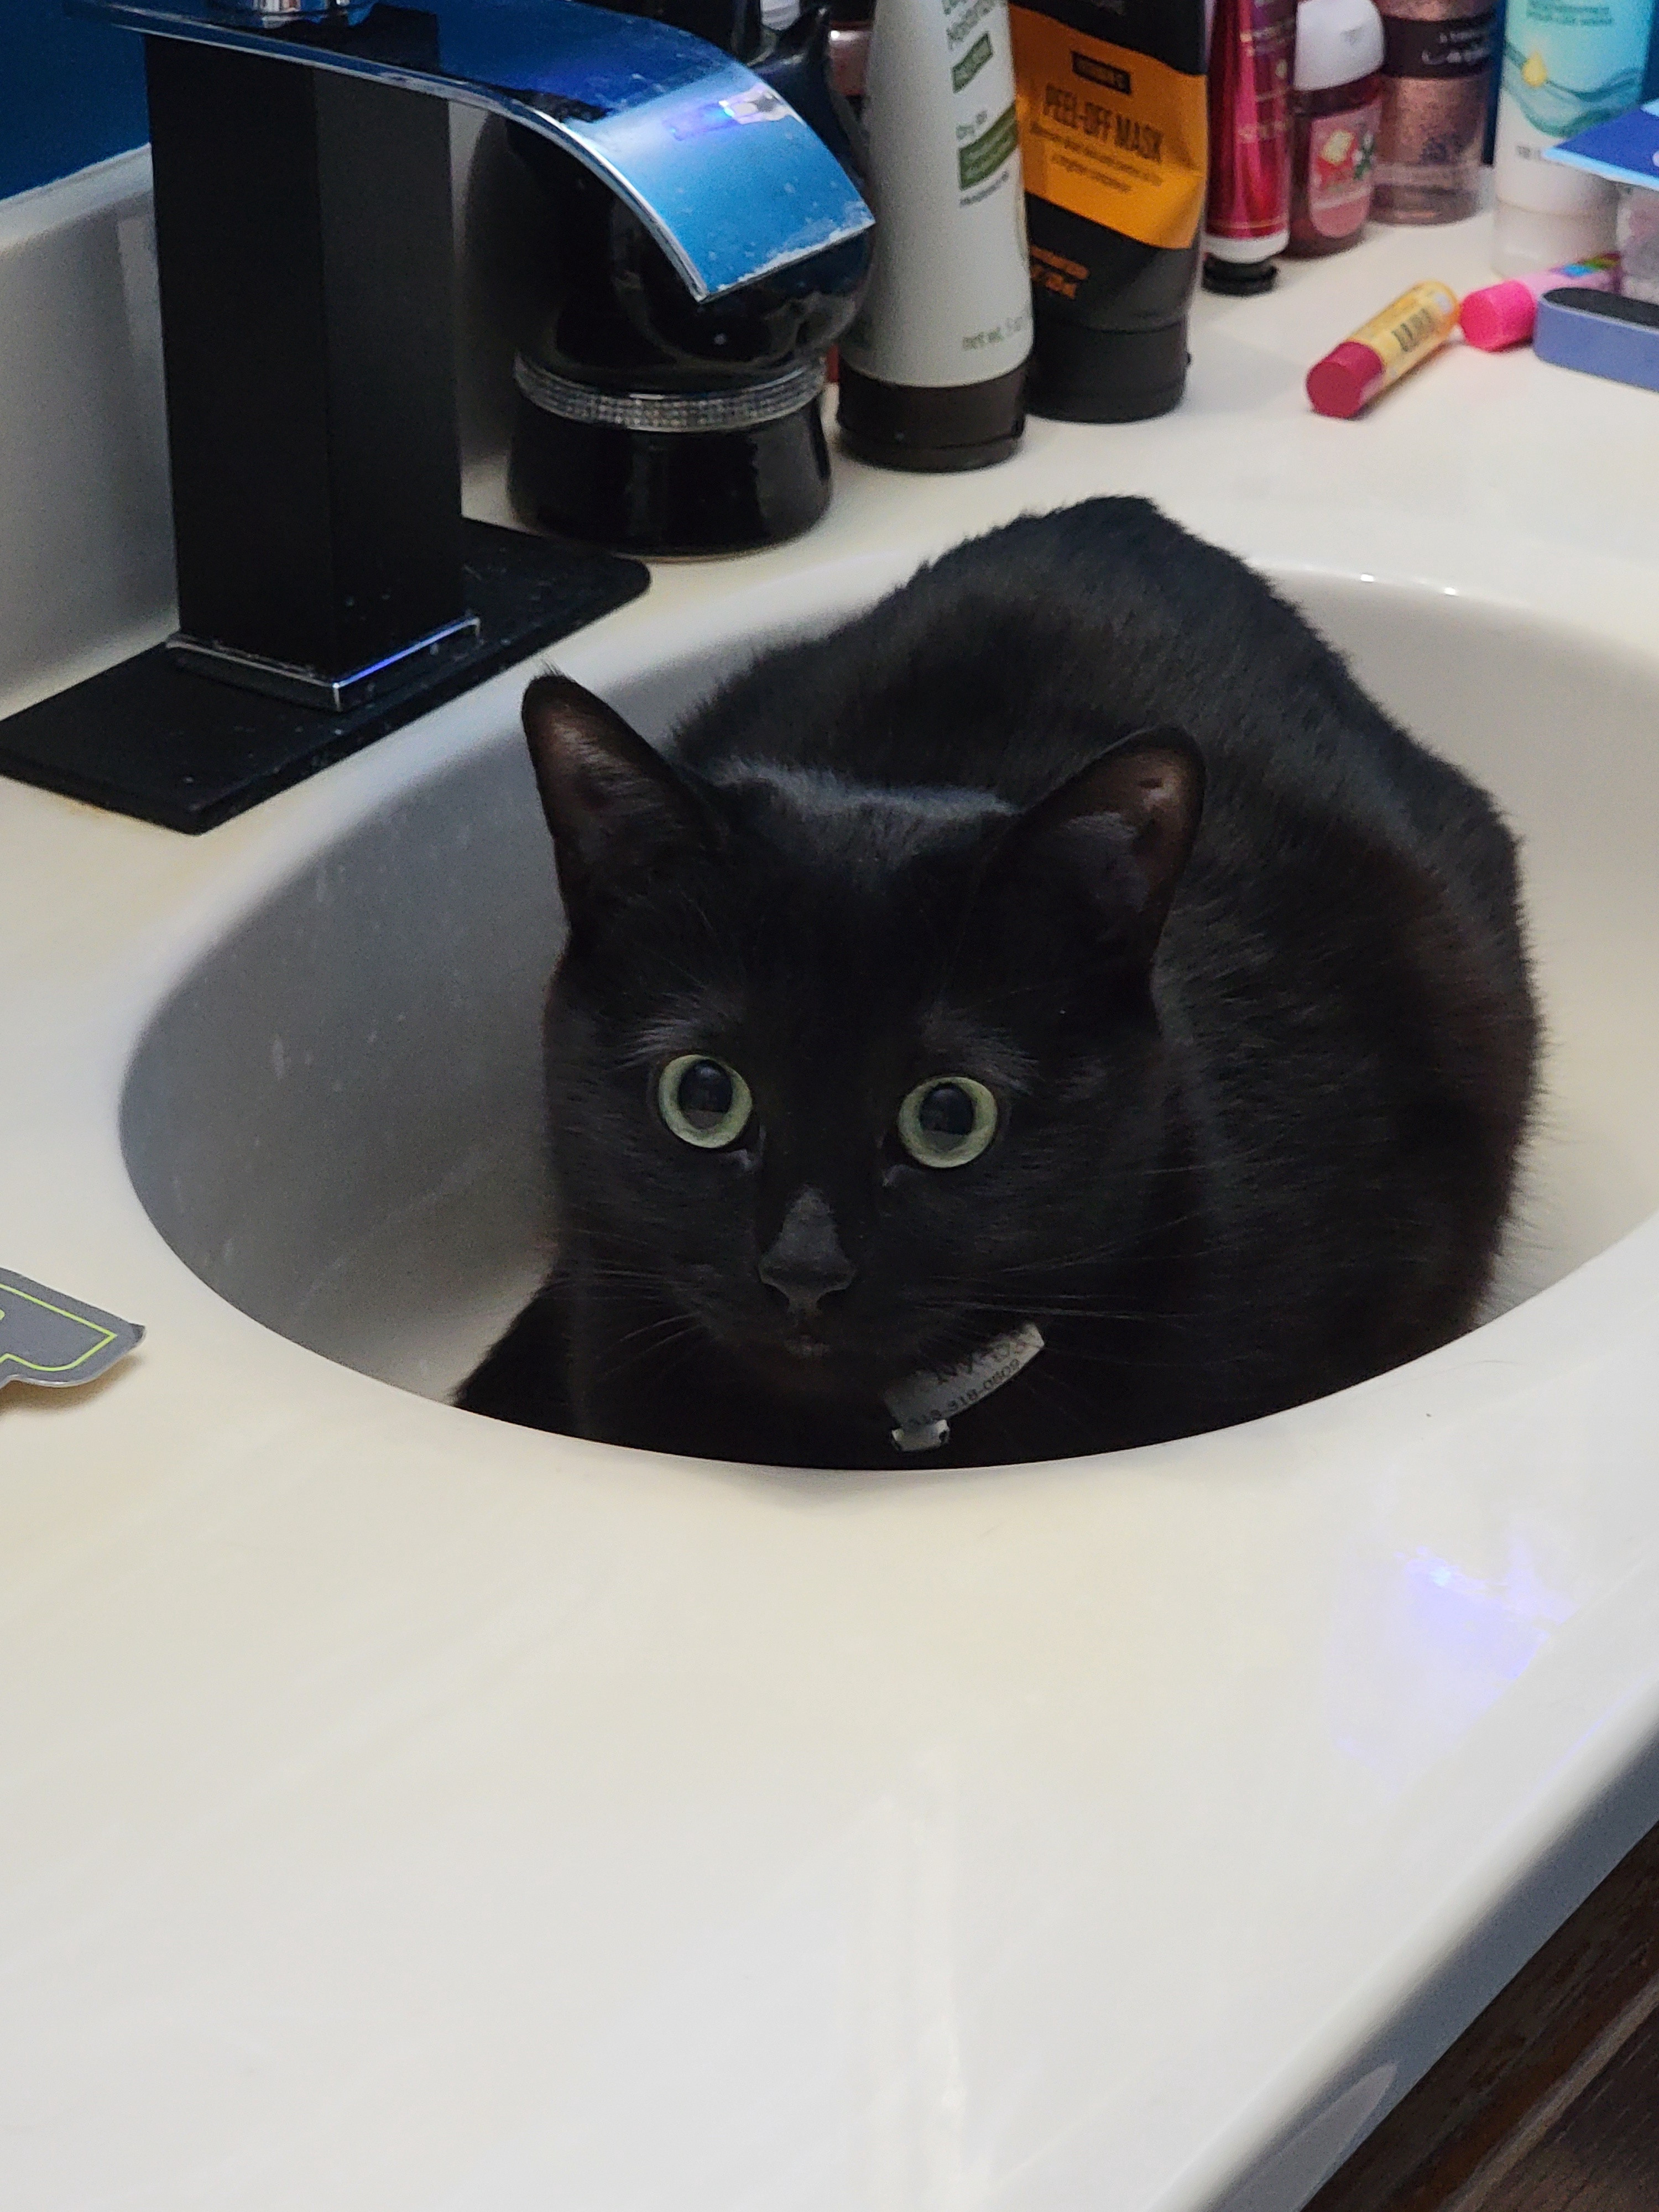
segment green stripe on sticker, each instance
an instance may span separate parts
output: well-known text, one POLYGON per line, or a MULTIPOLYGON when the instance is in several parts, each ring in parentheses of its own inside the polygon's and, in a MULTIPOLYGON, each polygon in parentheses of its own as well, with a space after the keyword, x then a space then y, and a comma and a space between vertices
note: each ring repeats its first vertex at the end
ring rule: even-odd
POLYGON ((953 89, 961 92, 992 57, 993 48, 989 35, 982 33, 952 69, 951 75, 953 89))
POLYGON ((987 180, 1006 164, 1018 149, 1018 128, 1016 107, 1012 105, 978 138, 958 149, 960 189, 968 190, 987 180))
POLYGON ((131 1351, 143 1338, 144 1329, 9 1271, 0 1271, 0 1388, 13 1381, 62 1386, 93 1381, 131 1351))

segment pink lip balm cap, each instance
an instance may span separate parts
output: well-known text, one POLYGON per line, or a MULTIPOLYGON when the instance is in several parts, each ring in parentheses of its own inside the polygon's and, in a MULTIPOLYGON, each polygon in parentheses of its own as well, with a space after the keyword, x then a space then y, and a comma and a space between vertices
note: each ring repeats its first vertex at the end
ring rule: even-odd
POLYGON ((1473 292, 1463 300, 1460 312, 1460 325, 1467 341, 1481 350, 1500 350, 1530 339, 1536 324, 1537 301, 1526 283, 1512 279, 1473 292))
POLYGON ((1315 410, 1325 416, 1346 418, 1356 416, 1381 387, 1384 372, 1383 360, 1372 348, 1351 338, 1340 343, 1309 370, 1306 380, 1307 396, 1315 410))

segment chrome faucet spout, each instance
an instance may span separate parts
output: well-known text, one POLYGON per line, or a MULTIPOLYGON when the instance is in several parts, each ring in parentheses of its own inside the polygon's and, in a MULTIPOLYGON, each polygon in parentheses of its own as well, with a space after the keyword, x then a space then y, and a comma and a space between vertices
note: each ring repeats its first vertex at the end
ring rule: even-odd
POLYGON ((234 8, 210 0, 67 0, 70 12, 146 33, 246 52, 434 95, 503 116, 563 147, 634 210, 696 301, 714 298, 860 234, 873 219, 849 177, 811 127, 763 79, 704 40, 667 25, 571 0, 432 0, 419 9, 387 4, 345 9, 322 0, 252 0, 234 8))

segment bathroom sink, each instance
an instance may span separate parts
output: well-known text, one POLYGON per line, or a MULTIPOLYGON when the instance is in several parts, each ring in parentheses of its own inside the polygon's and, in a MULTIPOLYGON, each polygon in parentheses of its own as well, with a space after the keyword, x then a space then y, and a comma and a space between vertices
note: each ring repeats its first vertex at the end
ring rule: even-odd
MULTIPOLYGON (((560 926, 553 871, 506 676, 204 836, 187 840, 21 787, 0 787, 0 853, 13 954, 0 974, 0 1262, 145 1326, 138 1352, 85 1390, 0 1392, 0 1955, 4 2212, 150 2203, 191 2212, 1291 2212, 1659 1815, 1659 1024, 1653 1021, 1659 759, 1651 528, 1634 490, 1659 463, 1650 396, 1453 345, 1355 424, 1309 415, 1306 365, 1425 272, 1423 233, 1380 228, 1351 253, 1285 269, 1264 299, 1196 303, 1191 392, 1174 416, 1132 427, 1033 423, 1007 469, 902 479, 838 458, 830 513, 799 544, 737 562, 661 568, 643 599, 560 647, 561 663, 653 731, 762 637, 826 623, 969 532, 1096 491, 1136 491, 1275 573, 1406 721, 1490 784, 1521 829, 1550 1045, 1540 1130, 1489 1323, 1393 1375, 1243 1428, 1103 1459, 997 1469, 812 1474, 621 1451, 471 1418, 442 1401, 545 1262, 538 1030, 560 926)), ((167 629, 167 568, 113 589, 164 538, 158 388, 140 410, 110 368, 142 186, 126 169, 120 210, 0 269, 74 270, 76 345, 43 278, 3 326, 39 338, 14 384, 9 703, 167 629)), ((1490 278, 1486 222, 1437 231, 1431 273, 1462 292, 1490 278)))
MULTIPOLYGON (((551 1231, 541 1157, 539 1009, 562 928, 550 853, 520 733, 505 725, 341 834, 225 934, 158 1011, 132 1063, 121 1115, 125 1159, 141 1200, 170 1246, 201 1279, 252 1318, 343 1364, 436 1398, 450 1394, 544 1272, 551 1231)), ((1542 1109, 1492 1308, 1500 1311, 1557 1280, 1659 1208, 1659 1028, 1632 1016, 1631 978, 1659 960, 1659 875, 1652 867, 1649 827, 1659 816, 1659 750, 1644 739, 1659 714, 1659 679, 1590 641, 1444 592, 1304 575, 1285 586, 1386 707, 1493 791, 1523 840, 1525 885, 1548 1038, 1542 1109)), ((609 687, 616 703, 648 734, 658 734, 761 641, 738 610, 698 648, 609 687)), ((817 604, 811 625, 821 628, 872 591, 866 568, 840 607, 817 604)))
MULTIPOLYGON (((1291 2212, 1656 1817, 1659 1261, 1659 1030, 1648 1017, 1659 911, 1648 839, 1659 811, 1659 665, 1534 610, 1328 567, 1279 577, 1385 702, 1495 791, 1519 830, 1550 1045, 1540 1126, 1489 1322, 1462 1341, 1352 1391, 1235 1430, 1090 1462, 846 1476, 702 1464, 516 1431, 441 1404, 538 1278, 552 1233, 540 1161, 539 1010, 561 928, 550 852, 505 683, 231 829, 133 994, 120 1121, 152 1366, 86 1418, 145 1414, 167 1510, 113 1515, 82 1729, 105 1793, 109 1699, 132 1718, 131 1802, 153 1859, 86 1858, 64 1954, 134 2102, 103 2161, 179 2203, 469 2212, 551 2203, 673 2212, 1291 2212), (101 1898, 125 1899, 107 1956, 101 1898)), ((669 576, 628 625, 568 649, 569 669, 654 733, 764 639, 823 626, 892 583, 908 563, 871 551, 675 603, 669 576)), ((40 2135, 40 2172, 64 2172, 65 2139, 40 2135)), ((48 2186, 46 2212, 97 2194, 48 2186)))

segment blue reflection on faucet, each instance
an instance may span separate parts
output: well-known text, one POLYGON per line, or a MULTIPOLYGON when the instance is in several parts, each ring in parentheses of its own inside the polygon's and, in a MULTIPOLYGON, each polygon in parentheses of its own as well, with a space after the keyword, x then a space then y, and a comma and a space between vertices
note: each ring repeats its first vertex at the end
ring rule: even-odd
POLYGON ((418 9, 382 3, 363 11, 338 9, 320 21, 261 21, 258 12, 234 12, 209 0, 65 0, 70 12, 125 27, 360 76, 496 112, 559 144, 600 177, 639 216, 697 301, 714 297, 861 234, 874 220, 848 176, 813 130, 759 76, 706 41, 668 25, 574 0, 435 0, 418 9))

